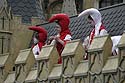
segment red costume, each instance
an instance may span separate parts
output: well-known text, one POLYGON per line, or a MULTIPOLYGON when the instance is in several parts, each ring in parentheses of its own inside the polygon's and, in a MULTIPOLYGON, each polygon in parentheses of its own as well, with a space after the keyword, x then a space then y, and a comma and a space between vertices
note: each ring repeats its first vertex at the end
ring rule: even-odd
POLYGON ((65 14, 57 14, 53 16, 49 19, 49 23, 50 22, 58 21, 58 23, 61 27, 61 32, 59 33, 60 37, 59 37, 64 43, 64 45, 63 45, 59 42, 57 42, 56 47, 58 52, 60 56, 60 60, 59 58, 58 63, 61 64, 62 62, 61 58, 61 54, 67 41, 68 41, 70 40, 65 40, 65 38, 67 35, 71 35, 70 31, 68 26, 69 26, 70 21, 68 16, 65 14))
MULTIPOLYGON (((41 49, 43 45, 44 46, 47 39, 47 32, 43 27, 37 26, 32 26, 30 27, 29 28, 29 29, 34 31, 38 32, 38 43, 37 44, 39 48, 38 51, 38 54, 41 49)), ((33 48, 35 45, 32 46, 32 47, 33 48)))

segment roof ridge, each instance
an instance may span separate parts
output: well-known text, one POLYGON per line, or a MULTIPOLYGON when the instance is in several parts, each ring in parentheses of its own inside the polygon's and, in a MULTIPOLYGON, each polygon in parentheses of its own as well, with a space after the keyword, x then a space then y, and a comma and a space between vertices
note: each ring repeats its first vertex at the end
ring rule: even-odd
POLYGON ((117 4, 116 4, 109 6, 101 8, 99 8, 99 12, 100 11, 107 9, 116 7, 125 5, 125 2, 117 4))

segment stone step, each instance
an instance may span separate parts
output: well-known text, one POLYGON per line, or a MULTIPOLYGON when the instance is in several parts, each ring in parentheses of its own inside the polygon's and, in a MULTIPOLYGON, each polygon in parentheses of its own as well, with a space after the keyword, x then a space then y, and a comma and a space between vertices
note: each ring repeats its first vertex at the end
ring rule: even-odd
POLYGON ((57 64, 59 56, 59 55, 55 46, 53 45, 45 45, 47 46, 43 46, 39 55, 36 59, 37 60, 38 72, 38 80, 40 81, 44 81, 44 82, 48 81, 48 77, 55 64, 57 64))
POLYGON ((25 83, 37 83, 37 76, 38 70, 36 69, 32 69, 29 73, 25 80, 25 83))
POLYGON ((6 78, 8 74, 12 69, 12 57, 8 54, 10 53, 6 53, 4 54, 0 54, 0 83, 4 83, 3 82, 6 78))
POLYGON ((10 72, 12 73, 9 73, 5 81, 3 82, 6 83, 14 83, 15 81, 15 75, 16 77, 15 72, 10 72))
POLYGON ((25 50, 20 50, 19 54, 15 62, 16 75, 16 79, 14 79, 18 82, 24 82, 28 74, 33 66, 34 66, 35 62, 35 58, 31 50, 32 49, 23 49, 25 50))
POLYGON ((50 83, 57 82, 61 82, 62 80, 62 76, 61 78, 62 74, 62 64, 55 64, 51 72, 48 77, 48 79, 50 83))

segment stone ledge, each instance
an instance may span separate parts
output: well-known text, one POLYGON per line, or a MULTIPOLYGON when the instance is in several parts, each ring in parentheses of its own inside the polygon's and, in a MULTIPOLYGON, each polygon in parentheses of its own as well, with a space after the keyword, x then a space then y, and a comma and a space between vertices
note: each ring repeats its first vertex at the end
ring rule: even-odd
POLYGON ((21 50, 15 62, 16 66, 18 64, 24 64, 26 61, 28 57, 31 50, 32 49, 24 49, 26 50, 21 50))
POLYGON ((119 56, 112 56, 110 57, 109 57, 107 62, 102 70, 102 73, 117 72, 118 66, 119 56))
POLYGON ((87 73, 89 69, 89 65, 88 60, 83 60, 85 61, 81 61, 78 66, 74 73, 74 76, 80 76, 87 75, 87 73))
POLYGON ((56 64, 52 70, 49 76, 48 77, 49 80, 54 79, 60 79, 62 74, 62 65, 60 64, 56 64))
POLYGON ((10 55, 6 55, 4 56, 0 56, 0 67, 4 67, 7 60, 9 56, 10 55))
POLYGON ((26 83, 31 82, 36 82, 37 78, 37 71, 38 73, 37 69, 32 69, 29 73, 26 79, 25 80, 26 83))

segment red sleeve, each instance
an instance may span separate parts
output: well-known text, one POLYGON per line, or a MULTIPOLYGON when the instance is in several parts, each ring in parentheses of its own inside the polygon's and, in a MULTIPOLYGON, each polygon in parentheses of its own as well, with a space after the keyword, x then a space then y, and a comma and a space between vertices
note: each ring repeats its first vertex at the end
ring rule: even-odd
POLYGON ((66 43, 70 41, 71 40, 64 40, 64 45, 65 47, 66 43))

